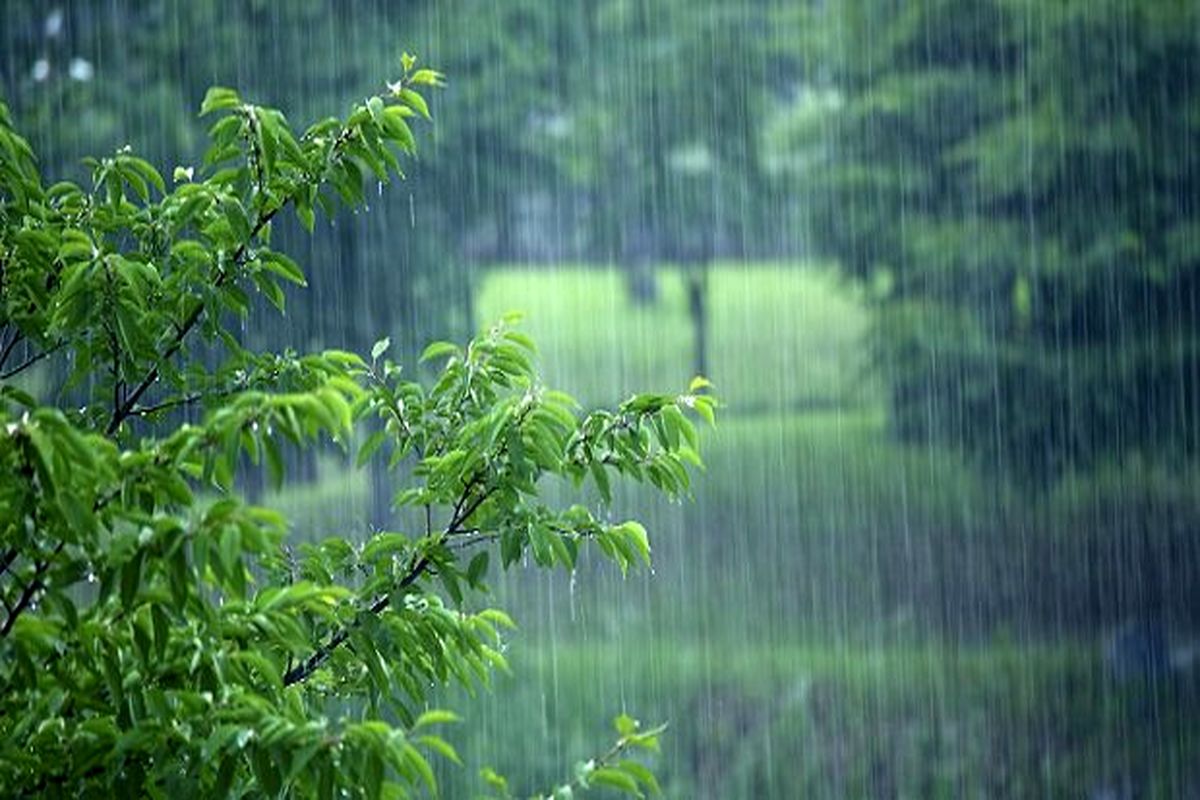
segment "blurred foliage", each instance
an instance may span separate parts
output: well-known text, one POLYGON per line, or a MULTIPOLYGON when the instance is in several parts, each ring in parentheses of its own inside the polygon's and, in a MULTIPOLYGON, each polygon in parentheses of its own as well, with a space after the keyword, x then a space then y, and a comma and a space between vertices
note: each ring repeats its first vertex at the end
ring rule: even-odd
POLYGON ((99 8, 87 2, 17 0, 7 5, 0 73, 15 113, 48 163, 56 165, 118 146, 123 135, 155 161, 193 157, 201 139, 188 111, 210 83, 238 84, 248 96, 268 93, 302 116, 366 91, 372 76, 394 64, 396 39, 413 42, 455 78, 438 103, 443 112, 414 184, 426 200, 424 213, 445 225, 451 251, 474 258, 556 257, 695 259, 707 253, 769 249, 760 237, 776 237, 772 200, 761 174, 756 123, 779 82, 780 64, 796 60, 779 49, 791 29, 772 24, 792 4, 617 0, 571 4, 521 0, 447 0, 441 3, 308 0, 289 4, 123 0, 99 8), (86 124, 55 124, 65 110, 86 124), (86 79, 71 67, 79 61, 89 64, 86 79))
MULTIPOLYGON (((817 249, 866 282, 879 302, 877 354, 890 388, 893 430, 909 439, 933 437, 966 450, 983 466, 1034 481, 1130 453, 1193 454, 1197 448, 1197 232, 1191 200, 1197 193, 1197 11, 1184 0, 1110 0, 1048 4, 1028 0, 808 3, 773 0, 598 0, 575 4, 520 0, 444 0, 440 3, 309 0, 294 3, 128 0, 105 4, 16 0, 6 5, 0 73, 15 113, 51 166, 130 142, 156 160, 196 161, 201 138, 187 111, 209 83, 229 83, 272 95, 303 115, 366 91, 371 77, 394 64, 396 39, 416 42, 454 77, 413 187, 423 198, 419 223, 434 236, 411 237, 417 207, 401 193, 383 194, 306 252, 316 290, 299 300, 308 312, 286 323, 288 340, 366 348, 380 329, 411 353, 426 335, 468 331, 473 313, 468 263, 513 260, 617 262, 641 299, 656 300, 655 268, 749 254, 776 258, 817 249)), ((697 327, 707 325, 704 303, 693 300, 697 327)), ((283 227, 284 241, 310 247, 283 227)))
POLYGON ((989 468, 1034 482, 1113 456, 1195 454, 1200 430, 1200 242, 1194 221, 1200 169, 1195 142, 1200 134, 1200 43, 1195 34, 1200 21, 1195 4, 1152 0, 1054 3, 1001 0, 968 4, 938 0, 910 3, 884 1, 828 6, 826 60, 833 68, 811 101, 774 125, 775 144, 804 154, 797 177, 808 178, 812 230, 823 249, 880 290, 879 357, 890 383, 894 430, 908 439, 931 437, 962 447, 989 468))
MULTIPOLYGON (((463 346, 435 341, 420 357, 439 366, 427 385, 407 378, 380 339, 365 358, 336 348, 309 355, 255 350, 238 335, 255 296, 283 311, 283 284, 305 285, 305 271, 273 241, 272 228, 286 213, 308 231, 339 207, 364 207, 370 181, 390 182, 417 147, 409 121, 430 116, 423 92, 444 80, 405 53, 398 77, 352 106, 346 117, 324 117, 299 133, 277 109, 249 103, 231 88, 210 87, 201 105, 210 144, 199 167, 175 167, 170 182, 128 146, 86 162, 91 180, 44 185, 33 150, 0 102, 0 473, 14 477, 0 485, 0 789, 4 796, 400 797, 438 793, 431 757, 461 762, 438 731, 458 716, 430 706, 433 688, 454 682, 473 691, 508 665, 502 651, 508 615, 482 605, 492 552, 504 569, 524 561, 571 570, 588 544, 623 572, 651 561, 648 534, 637 521, 614 522, 607 512, 617 482, 644 482, 673 499, 689 494, 692 470, 702 466, 693 415, 712 424, 715 402, 698 376, 683 395, 637 394, 615 407, 583 411, 573 397, 544 387, 533 368, 534 344, 505 320, 463 346), (355 452, 358 467, 378 457, 393 476, 407 476, 393 504, 417 509, 424 523, 407 531, 375 531, 359 542, 341 534, 291 547, 287 520, 275 510, 242 502, 234 490, 245 462, 264 463, 276 485, 284 480, 283 452, 326 441, 355 452), (549 505, 538 488, 550 476, 600 493, 599 506, 549 505)), ((657 749, 661 728, 644 729, 622 713, 613 746, 558 781, 554 796, 606 787, 639 797, 658 788, 653 774, 629 753, 657 749)), ((497 797, 511 797, 503 777, 488 772, 497 797)))

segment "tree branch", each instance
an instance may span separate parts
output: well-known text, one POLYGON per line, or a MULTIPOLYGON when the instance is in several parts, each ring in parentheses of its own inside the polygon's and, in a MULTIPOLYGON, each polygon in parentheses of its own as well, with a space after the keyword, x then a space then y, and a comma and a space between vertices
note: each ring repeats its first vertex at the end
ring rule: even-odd
POLYGON ((57 555, 62 551, 65 545, 65 541, 60 541, 48 558, 34 563, 34 572, 30 580, 24 587, 16 604, 9 613, 3 625, 0 629, 0 638, 6 638, 10 632, 21 613, 27 609, 36 597, 37 592, 43 588, 42 579, 57 555))
MULTIPOLYGON (((129 412, 129 416, 144 416, 176 407, 190 405, 199 401, 209 395, 199 392, 189 394, 151 405, 135 405, 129 412)), ((210 396, 220 396, 219 393, 210 396)))
POLYGON ((19 550, 15 547, 8 549, 0 559, 0 574, 7 572, 9 568, 19 555, 19 550))
MULTIPOLYGON (((333 633, 325 644, 317 648, 309 657, 286 673, 283 678, 283 685, 287 687, 305 681, 323 665, 338 647, 345 643, 353 631, 362 624, 358 619, 333 633)), ((430 563, 423 555, 397 585, 396 590, 407 588, 417 581, 428 568, 430 563)), ((391 593, 379 596, 361 615, 377 615, 390 606, 391 593)))
MULTIPOLYGON (((591 771, 609 766, 615 759, 633 746, 633 736, 650 737, 656 737, 666 731, 668 727, 668 723, 663 723, 655 728, 640 734, 621 736, 610 748, 607 752, 590 760, 591 771)), ((557 788, 568 788, 574 790, 581 790, 587 788, 588 784, 583 776, 577 776, 567 783, 557 788)), ((538 793, 535 797, 555 797, 559 795, 553 790, 546 793, 538 793)))
POLYGON ((464 550, 476 545, 480 544, 493 542, 499 539, 499 534, 493 533, 481 533, 475 529, 465 530, 461 532, 465 537, 468 534, 476 534, 465 538, 459 539, 446 547, 452 550, 464 550))
MULTIPOLYGON (((141 397, 158 379, 162 365, 177 353, 188 335, 204 315, 204 303, 199 301, 175 332, 167 346, 154 365, 126 398, 121 407, 114 412, 105 430, 110 437, 131 414, 141 397)), ((273 219, 295 196, 294 192, 288 195, 274 207, 260 216, 247 237, 235 250, 230 269, 220 271, 212 287, 219 288, 244 261, 253 242, 273 219)), ((354 136, 356 128, 348 125, 340 132, 329 153, 328 159, 317 181, 323 184, 329 171, 345 146, 354 136)))
POLYGON ((42 360, 48 357, 63 347, 66 342, 59 342, 49 348, 29 358, 25 361, 9 370, 0 374, 0 380, 6 380, 22 372, 42 360))
POLYGON ((472 503, 462 510, 461 514, 455 516, 447 526, 445 533, 448 536, 465 532, 459 527, 466 522, 474 513, 491 495, 491 489, 483 491, 472 503))
MULTIPOLYGON (((112 435, 131 414, 141 397, 159 377, 161 366, 177 353, 182 346, 186 338, 203 316, 205 305, 202 301, 197 304, 177 329, 169 343, 154 365, 126 398, 123 404, 115 410, 105 430, 106 435, 112 435)), ((241 243, 234 253, 231 267, 220 272, 213 284, 214 289, 221 287, 242 263, 248 254, 250 245, 286 204, 287 200, 262 215, 258 220, 245 241, 241 243)))
MULTIPOLYGON (((414 584, 430 568, 430 559, 423 555, 396 585, 393 591, 376 598, 355 620, 345 625, 334 633, 305 660, 285 673, 283 683, 285 687, 305 681, 322 666, 337 649, 347 641, 352 632, 360 626, 363 615, 377 616, 389 607, 391 598, 395 591, 402 590, 414 584)), ((454 516, 443 532, 443 536, 451 536, 461 533, 478 533, 476 529, 464 530, 459 528, 491 494, 490 490, 484 492, 463 510, 454 516)), ((495 534, 481 534, 462 544, 463 547, 494 538, 495 534)), ((456 507, 460 507, 475 481, 471 481, 456 507)))

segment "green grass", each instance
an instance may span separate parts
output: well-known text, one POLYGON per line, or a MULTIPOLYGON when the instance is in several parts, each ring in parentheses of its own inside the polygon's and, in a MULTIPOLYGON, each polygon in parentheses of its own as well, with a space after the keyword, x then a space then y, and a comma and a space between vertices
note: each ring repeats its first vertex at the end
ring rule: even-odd
MULTIPOLYGON (((605 720, 624 710, 650 723, 670 722, 659 767, 668 798, 781 797, 1003 797, 1007 798, 1083 796, 1131 777, 1151 789, 1147 796, 1172 798, 1199 779, 1200 736, 1185 713, 1197 690, 1196 675, 1149 689, 1111 685, 1094 650, 1071 646, 1017 647, 1001 642, 973 648, 946 649, 934 646, 832 647, 828 643, 760 642, 747 648, 718 640, 680 641, 643 638, 622 648, 609 641, 571 644, 517 641, 511 656, 518 678, 500 678, 494 693, 472 704, 473 713, 454 740, 469 763, 506 769, 524 792, 547 784, 605 746, 605 720)), ((449 776, 459 796, 463 774, 449 776)))
POLYGON ((317 479, 311 483, 286 482, 279 490, 267 492, 260 502, 280 511, 287 517, 297 538, 301 540, 321 539, 330 536, 354 536, 365 532, 370 504, 368 480, 366 470, 355 468, 346 458, 329 455, 319 459, 317 465, 317 479))
MULTIPOLYGON (((1015 551, 995 546, 995 524, 1002 516, 1002 497, 946 452, 897 445, 884 437, 882 416, 876 411, 828 411, 794 414, 779 413, 721 418, 715 430, 702 430, 707 471, 697 478, 693 501, 671 504, 642 486, 618 484, 612 517, 641 519, 651 534, 656 573, 621 581, 611 567, 586 560, 577 577, 579 615, 608 630, 634 625, 639 630, 667 630, 687 636, 746 636, 746 631, 773 637, 828 636, 858 643, 900 638, 947 624, 934 605, 943 591, 969 614, 986 614, 996 602, 1011 602, 1018 590, 1014 560, 1036 558, 1038 549, 1015 551)), ((517 609, 539 608, 545 587, 528 573, 499 580, 503 602, 517 609)), ((557 505, 579 502, 579 495, 568 486, 546 486, 546 498, 557 505)), ((567 639, 580 636, 570 616, 559 616, 554 634, 567 639)), ((597 498, 585 492, 583 501, 594 504, 597 498)), ((566 593, 564 578, 555 590, 566 593)))
MULTIPOLYGON (((875 402, 877 390, 869 375, 863 342, 868 319, 853 290, 828 269, 811 265, 746 264, 722 262, 713 265, 709 285, 710 375, 730 413, 852 405, 875 402)), ((477 297, 476 314, 483 325, 514 309, 526 313, 524 328, 538 341, 547 382, 570 391, 590 405, 618 401, 635 391, 677 392, 689 382, 693 365, 693 333, 681 272, 666 267, 659 272, 659 299, 654 305, 634 305, 629 299, 622 271, 614 268, 525 268, 508 266, 489 269, 477 297)))

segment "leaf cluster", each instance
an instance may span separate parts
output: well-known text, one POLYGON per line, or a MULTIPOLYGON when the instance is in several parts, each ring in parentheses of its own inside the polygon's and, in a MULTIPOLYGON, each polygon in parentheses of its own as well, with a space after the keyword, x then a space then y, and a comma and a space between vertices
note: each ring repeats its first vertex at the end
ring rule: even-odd
MULTIPOLYGON (((363 181, 400 175, 400 157, 416 151, 409 120, 429 115, 420 88, 439 85, 442 76, 404 56, 401 77, 339 117, 294 132, 283 114, 218 87, 207 93, 200 113, 215 117, 203 165, 176 168, 171 188, 153 166, 126 150, 90 162, 92 186, 43 185, 32 152, 0 104, 0 474, 0 554, 0 795, 402 797, 438 791, 430 758, 459 759, 438 730, 458 717, 429 707, 431 690, 454 681, 473 691, 506 665, 503 654, 508 615, 483 603, 492 553, 506 567, 525 559, 570 569, 588 540, 624 571, 651 558, 647 532, 636 522, 611 523, 586 505, 555 509, 538 499, 544 479, 591 483, 607 503, 617 476, 650 483, 672 496, 686 493, 700 456, 690 411, 712 421, 713 400, 701 394, 635 396, 616 409, 584 412, 569 396, 543 387, 536 376, 534 344, 505 320, 464 346, 437 342, 424 355, 439 367, 433 381, 410 380, 380 341, 368 358, 337 350, 314 354, 250 352, 241 343, 236 322, 251 312, 253 292, 284 310, 286 284, 304 285, 301 266, 271 245, 271 222, 288 207, 311 229, 317 213, 363 202, 363 181), (394 503, 419 510, 415 529, 379 531, 359 542, 340 535, 295 545, 280 513, 244 502, 235 491, 245 465, 263 463, 277 482, 285 480, 286 451, 330 442, 365 464, 383 458, 399 484, 394 503)), ((652 786, 633 766, 595 768, 579 786, 634 782, 652 786)), ((650 741, 653 736, 622 730, 621 749, 650 741)))

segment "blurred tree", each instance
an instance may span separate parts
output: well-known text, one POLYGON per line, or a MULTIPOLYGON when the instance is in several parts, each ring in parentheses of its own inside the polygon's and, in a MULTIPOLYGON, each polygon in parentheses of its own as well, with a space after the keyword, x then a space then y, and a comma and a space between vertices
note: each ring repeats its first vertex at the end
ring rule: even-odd
POLYGON ((386 43, 403 34, 456 78, 439 102, 445 110, 413 189, 428 198, 421 223, 439 227, 444 234, 415 244, 396 220, 410 217, 405 195, 382 196, 374 204, 376 213, 339 219, 337 235, 312 241, 286 228, 279 233, 315 263, 332 267, 313 275, 314 291, 297 299, 311 311, 286 338, 363 347, 378 330, 412 331, 407 346, 440 329, 471 326, 469 274, 445 263, 581 258, 625 265, 634 299, 654 300, 656 264, 664 262, 684 267, 696 332, 696 365, 704 367, 705 266, 714 255, 778 252, 777 203, 763 181, 756 122, 779 81, 774 71, 783 37, 774 22, 792 4, 780 2, 595 0, 575 5, 524 0, 449 0, 439 3, 309 0, 285 4, 120 0, 100 8, 88 3, 14 0, 2 41, 6 55, 0 67, 15 112, 51 165, 117 146, 118 130, 155 160, 195 161, 200 139, 187 110, 210 82, 238 83, 250 95, 270 93, 299 114, 310 114, 348 93, 356 94, 395 57, 386 43), (65 108, 86 122, 67 127, 51 124, 65 108), (70 66, 79 58, 90 66, 87 78, 73 77, 70 66), (446 295, 462 298, 447 319, 446 295), (324 286, 325 274, 337 274, 337 286, 324 286))
POLYGON ((772 250, 777 219, 763 171, 757 126, 776 84, 771 20, 778 11, 775 3, 753 3, 617 0, 593 5, 588 13, 593 68, 584 79, 586 103, 576 104, 577 126, 565 143, 573 172, 590 178, 591 216, 590 237, 598 256, 621 264, 627 273, 630 295, 636 302, 656 301, 656 271, 663 265, 683 270, 688 312, 693 326, 693 368, 699 373, 707 372, 708 268, 715 257, 738 257, 772 250))
POLYGON ((826 6, 822 22, 830 76, 815 78, 808 97, 774 124, 773 146, 797 156, 789 165, 808 196, 811 231, 820 247, 870 283, 880 304, 879 355, 890 380, 892 425, 905 438, 930 437, 960 445, 992 468, 1029 481, 1129 453, 1195 453, 1200 447, 1200 232, 1194 216, 1200 189, 1200 37, 1200 12, 1193 3, 1126 0, 1046 4, 1029 0, 877 2, 826 6))

